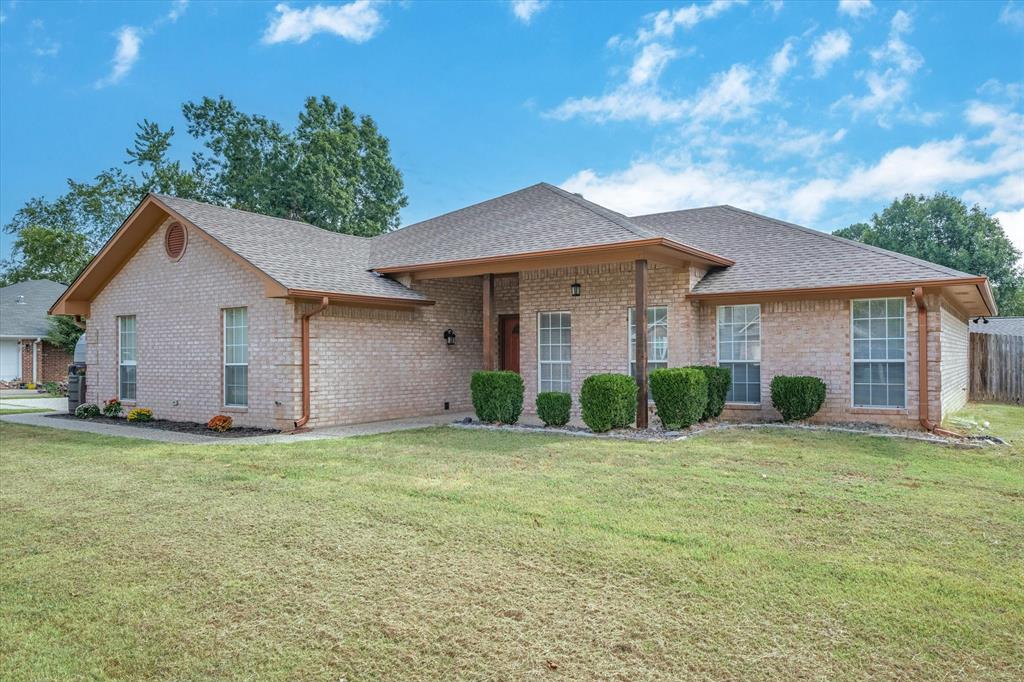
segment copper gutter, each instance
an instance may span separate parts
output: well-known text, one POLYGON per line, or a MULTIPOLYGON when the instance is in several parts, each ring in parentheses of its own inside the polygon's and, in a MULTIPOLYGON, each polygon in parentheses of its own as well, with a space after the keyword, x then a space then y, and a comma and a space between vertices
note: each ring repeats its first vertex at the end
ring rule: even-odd
POLYGON ((302 416, 294 422, 296 431, 301 428, 310 420, 311 409, 310 386, 310 319, 328 307, 329 301, 328 296, 323 296, 320 304, 310 312, 303 314, 301 322, 301 358, 302 404, 302 416))
POLYGON ((961 437, 958 433, 943 429, 929 419, 928 409, 929 405, 928 350, 928 330, 927 315, 928 311, 924 296, 924 290, 921 286, 913 288, 913 296, 917 309, 919 392, 918 404, 919 408, 919 423, 928 431, 944 437, 961 437))

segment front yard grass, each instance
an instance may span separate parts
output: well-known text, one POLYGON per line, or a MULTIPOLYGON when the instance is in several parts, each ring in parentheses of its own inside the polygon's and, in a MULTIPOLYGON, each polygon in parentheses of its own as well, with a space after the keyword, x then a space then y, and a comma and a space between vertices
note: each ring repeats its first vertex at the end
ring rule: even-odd
POLYGON ((954 678, 1020 679, 1024 674, 1024 449, 967 450, 883 438, 785 430, 725 431, 678 443, 655 444, 442 428, 353 439, 277 445, 182 446, 0 423, 0 679, 109 678, 431 679, 440 677, 605 679, 954 678))

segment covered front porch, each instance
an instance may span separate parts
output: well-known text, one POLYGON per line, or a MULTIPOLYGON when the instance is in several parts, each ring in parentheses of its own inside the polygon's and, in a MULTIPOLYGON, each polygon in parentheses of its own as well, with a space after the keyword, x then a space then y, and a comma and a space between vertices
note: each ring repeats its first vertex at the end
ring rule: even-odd
POLYGON ((482 353, 480 364, 481 369, 518 371, 524 378, 526 412, 532 412, 538 391, 569 392, 578 415, 580 386, 589 375, 607 373, 632 374, 638 382, 637 427, 646 429, 651 411, 647 389, 649 369, 697 363, 697 306, 686 299, 691 287, 715 262, 698 254, 681 254, 678 249, 660 244, 614 245, 585 253, 540 256, 430 268, 399 274, 409 282, 439 278, 478 277, 481 288, 482 353))

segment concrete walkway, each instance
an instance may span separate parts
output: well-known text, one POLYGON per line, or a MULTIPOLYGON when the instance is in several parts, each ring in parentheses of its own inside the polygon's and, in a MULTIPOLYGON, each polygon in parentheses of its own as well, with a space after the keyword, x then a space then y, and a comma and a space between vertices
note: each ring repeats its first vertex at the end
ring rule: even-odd
POLYGON ((287 433, 237 438, 227 438, 149 428, 89 421, 48 417, 45 413, 8 415, 0 414, 0 421, 34 426, 38 426, 171 443, 214 445, 280 444, 309 440, 316 440, 380 434, 447 424, 470 415, 469 413, 446 413, 433 416, 383 421, 344 426, 328 427, 293 434, 287 433))

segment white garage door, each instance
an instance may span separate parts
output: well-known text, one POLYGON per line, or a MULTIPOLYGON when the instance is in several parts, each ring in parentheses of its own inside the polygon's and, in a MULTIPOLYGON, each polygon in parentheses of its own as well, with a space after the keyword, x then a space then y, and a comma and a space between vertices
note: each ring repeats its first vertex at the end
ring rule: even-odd
POLYGON ((20 377, 20 360, 18 342, 16 339, 0 339, 0 380, 12 380, 20 377))

